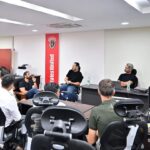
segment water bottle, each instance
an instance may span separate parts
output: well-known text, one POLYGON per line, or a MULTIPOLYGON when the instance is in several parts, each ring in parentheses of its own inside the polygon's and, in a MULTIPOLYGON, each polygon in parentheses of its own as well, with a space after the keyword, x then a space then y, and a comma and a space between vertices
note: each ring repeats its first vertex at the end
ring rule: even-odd
POLYGON ((127 86, 127 90, 129 93, 130 89, 130 82, 128 82, 127 86))
POLYGON ((88 77, 87 82, 88 85, 90 85, 90 77, 88 77))

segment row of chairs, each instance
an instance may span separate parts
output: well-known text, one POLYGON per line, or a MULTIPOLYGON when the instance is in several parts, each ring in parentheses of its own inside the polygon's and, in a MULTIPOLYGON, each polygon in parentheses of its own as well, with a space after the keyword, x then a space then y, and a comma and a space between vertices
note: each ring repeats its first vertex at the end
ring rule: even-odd
MULTIPOLYGON (((27 112, 25 123, 27 129, 28 137, 32 138, 31 150, 39 150, 60 149, 73 150, 77 149, 88 150, 93 150, 94 148, 90 145, 85 142, 77 139, 82 135, 85 135, 88 128, 87 121, 84 117, 79 111, 72 108, 66 107, 59 107, 55 106, 59 101, 54 95, 54 93, 48 92, 44 92, 36 95, 32 102, 37 106, 32 108, 27 112)), ((121 100, 115 104, 114 109, 117 115, 125 119, 122 121, 117 121, 112 123, 107 126, 104 133, 101 137, 100 142, 100 150, 142 150, 142 145, 148 134, 147 124, 142 118, 143 114, 141 110, 144 104, 142 101, 133 99, 129 100, 121 100)), ((11 139, 5 139, 5 130, 4 130, 1 140, 4 144, 11 139)), ((4 123, 0 125, 4 128, 4 123)))

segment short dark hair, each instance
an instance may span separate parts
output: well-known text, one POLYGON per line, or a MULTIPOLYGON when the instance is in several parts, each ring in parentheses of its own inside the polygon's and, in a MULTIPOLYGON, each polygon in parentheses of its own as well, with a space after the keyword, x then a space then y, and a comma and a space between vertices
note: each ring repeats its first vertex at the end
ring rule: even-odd
POLYGON ((10 73, 8 69, 4 67, 1 67, 0 70, 0 77, 4 77, 3 76, 10 73))
POLYGON ((59 85, 58 84, 54 82, 49 82, 51 83, 47 83, 44 87, 44 91, 50 91, 56 93, 57 93, 58 89, 59 89, 59 85))
POLYGON ((2 87, 7 88, 9 88, 10 85, 14 83, 15 80, 14 75, 10 74, 5 75, 2 79, 2 87))
POLYGON ((29 71, 25 71, 23 75, 24 79, 27 74, 28 72, 29 74, 29 71))
POLYGON ((111 80, 109 79, 104 79, 99 82, 99 86, 98 89, 101 95, 106 96, 112 96, 114 91, 114 87, 111 80))
POLYGON ((75 63, 78 68, 80 72, 81 66, 80 68, 80 63, 78 62, 74 62, 74 65, 75 63))

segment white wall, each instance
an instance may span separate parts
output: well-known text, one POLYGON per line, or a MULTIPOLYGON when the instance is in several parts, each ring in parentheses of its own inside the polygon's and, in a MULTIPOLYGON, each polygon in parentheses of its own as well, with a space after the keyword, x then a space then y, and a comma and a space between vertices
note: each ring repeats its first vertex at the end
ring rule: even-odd
MULTIPOLYGON (((69 69, 71 69, 73 62, 77 61, 80 62, 81 66, 81 70, 85 79, 83 80, 82 84, 88 83, 87 82, 88 77, 90 77, 91 83, 97 83, 100 79, 104 77, 104 32, 102 31, 95 31, 93 32, 88 32, 68 33, 64 33, 60 34, 60 62, 59 60, 60 68, 59 67, 60 72, 59 79, 60 83, 64 83, 64 78, 69 69)), ((16 67, 21 65, 24 64, 30 64, 33 70, 33 73, 40 74, 42 75, 42 84, 44 84, 45 78, 45 36, 43 35, 40 35, 36 36, 16 36, 14 39, 14 45, 16 53, 16 67)))
POLYGON ((12 49, 13 47, 13 37, 0 37, 0 49, 4 49, 2 48, 7 49, 12 49))
POLYGON ((88 83, 87 82, 87 81, 90 76, 90 79, 91 83, 95 83, 97 84, 104 76, 104 31, 93 31, 89 32, 82 32, 68 33, 64 33, 60 34, 60 79, 60 83, 64 82, 64 78, 66 75, 69 69, 71 69, 73 62, 80 62, 81 67, 81 71, 84 77, 82 84, 88 83))
MULTIPOLYGON (((83 84, 87 83, 87 80, 90 75, 91 83, 96 83, 105 76, 114 80, 117 80, 119 75, 123 72, 125 63, 129 62, 133 63, 138 72, 137 77, 138 75, 140 86, 147 88, 150 84, 150 78, 149 80, 150 72, 149 68, 150 44, 150 28, 135 28, 131 29, 121 29, 113 30, 81 32, 67 33, 60 33, 60 78, 60 83, 64 81, 64 78, 67 72, 71 67, 74 61, 80 62, 81 66, 81 70, 84 76, 83 84)), ((44 82, 45 72, 45 35, 37 35, 33 36, 15 36, 14 40, 16 52, 16 66, 21 65, 25 63, 31 64, 35 73, 42 75, 42 79, 44 82)), ((0 37, 0 48, 11 48, 13 44, 13 37, 0 37)))
POLYGON ((31 67, 32 73, 39 75, 41 75, 41 79, 42 83, 44 83, 45 77, 45 35, 37 35, 35 36, 15 36, 14 40, 14 44, 15 50, 17 54, 16 55, 16 67, 19 66, 21 66, 23 64, 29 64, 31 67))
POLYGON ((150 28, 137 28, 132 29, 126 29, 110 30, 106 30, 105 33, 105 77, 108 77, 114 80, 117 80, 120 73, 124 72, 124 67, 126 63, 133 63, 138 72, 137 75, 139 79, 139 86, 147 88, 150 84, 150 70, 149 66, 150 62, 150 28))

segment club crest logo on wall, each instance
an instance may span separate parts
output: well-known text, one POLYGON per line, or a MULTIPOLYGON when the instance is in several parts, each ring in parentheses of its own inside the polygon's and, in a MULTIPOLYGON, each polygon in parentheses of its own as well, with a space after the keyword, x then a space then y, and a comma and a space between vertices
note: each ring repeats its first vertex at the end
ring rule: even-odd
POLYGON ((56 45, 56 38, 54 37, 52 37, 48 39, 49 44, 49 48, 54 49, 56 45))

